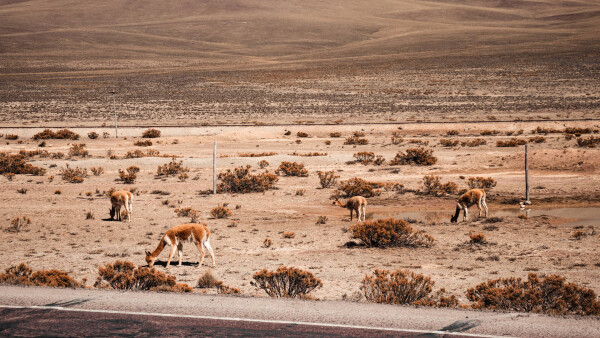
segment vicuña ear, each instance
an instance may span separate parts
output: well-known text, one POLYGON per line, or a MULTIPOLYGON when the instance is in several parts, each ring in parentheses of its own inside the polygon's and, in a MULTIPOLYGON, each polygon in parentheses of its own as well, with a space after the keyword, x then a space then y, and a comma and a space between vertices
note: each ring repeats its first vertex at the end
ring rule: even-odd
POLYGON ((147 256, 150 256, 152 254, 150 252, 146 250, 147 251, 145 251, 147 256))

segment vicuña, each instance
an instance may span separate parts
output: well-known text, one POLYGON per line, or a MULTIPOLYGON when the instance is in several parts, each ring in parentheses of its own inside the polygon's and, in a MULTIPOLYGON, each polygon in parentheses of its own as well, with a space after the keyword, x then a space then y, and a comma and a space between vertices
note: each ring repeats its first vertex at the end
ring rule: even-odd
POLYGON ((112 206, 110 210, 110 217, 112 221, 116 217, 118 221, 121 221, 121 214, 120 210, 123 205, 127 212, 127 218, 130 223, 132 219, 132 207, 133 195, 130 191, 117 191, 113 193, 110 198, 112 206))
POLYGON ((353 216, 353 211, 355 211, 358 219, 358 221, 365 221, 366 215, 366 209, 367 201, 364 197, 360 196, 356 196, 349 198, 345 204, 341 202, 336 198, 332 205, 338 205, 342 207, 346 208, 350 210, 350 218, 352 222, 353 216))
POLYGON ((451 222, 457 222, 459 215, 461 210, 464 210, 464 214, 463 221, 468 220, 468 207, 475 205, 479 208, 479 216, 481 216, 482 206, 485 210, 485 217, 489 216, 488 215, 488 208, 485 200, 486 194, 484 190, 480 189, 473 189, 468 191, 459 197, 455 213, 451 218, 451 222))
POLYGON ((157 257, 162 251, 166 245, 170 245, 171 249, 166 266, 168 268, 176 249, 178 250, 179 260, 178 266, 181 266, 182 262, 182 255, 183 243, 186 242, 194 243, 200 252, 201 254, 200 260, 197 266, 201 266, 204 260, 205 254, 204 248, 206 248, 210 254, 212 259, 212 266, 215 266, 214 252, 209 242, 210 231, 205 224, 182 224, 173 227, 166 232, 153 252, 146 251, 146 255, 145 259, 149 267, 152 267, 157 257))

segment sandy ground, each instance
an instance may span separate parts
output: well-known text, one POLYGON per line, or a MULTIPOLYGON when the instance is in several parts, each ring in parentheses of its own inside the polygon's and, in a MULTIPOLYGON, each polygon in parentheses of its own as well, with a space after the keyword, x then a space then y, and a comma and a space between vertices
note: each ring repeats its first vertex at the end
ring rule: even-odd
MULTIPOLYGON (((167 269, 180 280, 194 286, 199 276, 209 270, 219 279, 248 295, 265 296, 264 292, 250 285, 254 273, 264 268, 273 269, 282 265, 299 267, 313 272, 325 285, 313 294, 320 299, 355 298, 362 277, 376 269, 408 269, 431 276, 439 288, 444 287, 466 303, 465 289, 489 279, 512 276, 526 277, 528 273, 558 274, 600 292, 598 249, 598 231, 600 212, 596 213, 598 222, 582 226, 572 214, 567 217, 542 216, 525 219, 509 216, 494 224, 479 220, 455 224, 448 222, 457 197, 428 197, 413 193, 385 192, 368 200, 368 218, 400 217, 407 212, 437 211, 441 217, 417 219, 414 228, 430 234, 437 240, 432 248, 393 248, 383 249, 347 248, 343 245, 351 239, 347 230, 352 224, 345 209, 331 206, 331 197, 337 189, 321 189, 316 171, 336 170, 341 180, 358 177, 373 181, 402 183, 408 190, 421 190, 423 175, 439 174, 443 181, 455 181, 460 189, 467 188, 466 178, 473 176, 493 177, 499 183, 489 194, 490 218, 504 209, 518 210, 517 204, 502 204, 503 200, 513 197, 524 198, 523 148, 497 148, 495 140, 507 140, 506 132, 524 130, 518 138, 529 139, 537 126, 561 129, 565 126, 600 128, 599 122, 586 122, 517 122, 511 123, 375 125, 211 127, 185 128, 161 128, 162 138, 152 139, 154 149, 162 155, 177 155, 189 169, 189 180, 180 183, 177 178, 155 178, 157 167, 170 161, 168 157, 121 158, 128 151, 147 148, 133 146, 144 129, 123 127, 118 138, 87 139, 88 131, 114 132, 107 128, 74 128, 82 137, 81 141, 47 140, 46 151, 67 153, 71 143, 85 143, 91 157, 63 159, 34 158, 31 163, 49 169, 44 177, 18 175, 12 181, 2 178, 0 203, 4 214, 1 226, 7 228, 11 219, 18 216, 31 217, 32 224, 19 233, 3 232, 0 253, 2 269, 23 261, 35 269, 62 269, 93 284, 99 266, 121 259, 144 265, 144 250, 153 249, 166 229, 190 220, 175 215, 173 208, 189 206, 199 211, 213 233, 211 241, 216 253, 217 268, 197 267, 198 251, 190 245, 184 246, 184 265, 167 269), (212 188, 212 150, 214 140, 219 143, 218 171, 249 164, 259 173, 257 162, 264 159, 271 164, 266 169, 273 172, 282 161, 296 161, 305 163, 309 177, 280 177, 275 189, 264 193, 201 195, 197 192, 212 188), (433 167, 348 164, 357 151, 371 151, 390 160, 399 151, 415 147, 411 140, 428 141, 439 161, 433 167), (103 193, 111 188, 135 190, 132 222, 107 221, 110 203, 103 193), (58 171, 67 165, 74 167, 104 167, 104 175, 87 177, 80 185, 63 182, 58 171), (441 138, 465 140, 477 137, 487 139, 487 146, 445 148, 438 143, 441 138), (118 170, 132 165, 142 168, 134 185, 118 182, 118 170), (344 139, 356 131, 363 131, 370 144, 362 146, 343 145, 344 139), (229 219, 211 219, 208 211, 223 203, 234 213, 229 219), (478 246, 467 244, 470 230, 484 233, 490 244, 478 246), (393 145, 389 139, 395 131, 405 138, 401 145, 393 145), (248 158, 238 154, 276 152, 275 156, 248 158), (289 155, 293 153, 322 152, 327 156, 305 157, 289 155), (571 235, 577 229, 588 235, 580 240, 574 240, 571 235), (500 135, 480 136, 481 130, 498 130, 500 135), (296 143, 298 131, 307 132, 309 136, 296 143), (295 232, 295 238, 283 239, 282 232, 295 232), (319 216, 327 216, 327 224, 315 224, 319 216), (341 139, 328 137, 333 130, 342 133, 341 139), (448 130, 459 130, 459 136, 445 136, 448 130), (274 242, 268 249, 262 246, 267 237, 274 242), (109 149, 120 159, 107 159, 109 149), (166 191, 168 195, 151 194, 155 190, 166 191), (94 219, 86 219, 86 212, 92 212, 94 219)), ((566 206, 596 208, 600 205, 600 151, 596 148, 578 148, 574 140, 565 140, 564 134, 547 134, 545 143, 530 143, 530 161, 533 210, 566 206)), ((35 150, 39 144, 30 138, 38 129, 3 129, 4 134, 17 133, 21 141, 5 141, 0 146, 0 151, 35 150)), ((165 262, 168 254, 165 250, 158 259, 165 262)))

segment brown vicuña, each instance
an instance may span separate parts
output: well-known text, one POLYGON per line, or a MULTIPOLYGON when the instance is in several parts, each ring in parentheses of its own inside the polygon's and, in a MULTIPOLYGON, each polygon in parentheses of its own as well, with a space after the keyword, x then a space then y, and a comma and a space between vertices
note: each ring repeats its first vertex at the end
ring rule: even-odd
POLYGON ((170 245, 171 249, 168 260, 165 267, 168 268, 176 249, 178 250, 179 259, 178 266, 181 266, 183 243, 186 242, 194 243, 200 252, 201 256, 198 266, 201 266, 204 260, 205 255, 204 248, 206 248, 210 254, 212 259, 212 266, 215 266, 214 252, 209 242, 210 231, 205 224, 182 224, 173 227, 166 232, 153 252, 146 251, 146 255, 145 259, 149 267, 152 267, 157 257, 162 251, 166 245, 170 245))
POLYGON ((485 210, 485 217, 489 216, 488 215, 488 208, 485 200, 486 194, 484 190, 480 189, 471 189, 459 197, 455 213, 451 218, 451 222, 457 222, 459 215, 461 210, 464 210, 464 214, 463 221, 466 221, 468 217, 468 207, 475 205, 479 208, 479 216, 481 216, 482 206, 485 210))
POLYGON ((112 193, 110 198, 112 206, 110 210, 110 216, 112 221, 116 217, 118 221, 121 221, 121 214, 120 210, 122 206, 126 208, 128 221, 131 222, 132 218, 132 208, 133 194, 128 191, 121 190, 116 192, 112 193))
POLYGON ((353 220, 353 211, 356 211, 358 221, 365 221, 366 215, 366 209, 367 201, 364 197, 360 196, 355 196, 350 198, 349 198, 345 204, 341 202, 336 198, 332 205, 338 205, 342 207, 346 208, 350 210, 350 219, 353 220))

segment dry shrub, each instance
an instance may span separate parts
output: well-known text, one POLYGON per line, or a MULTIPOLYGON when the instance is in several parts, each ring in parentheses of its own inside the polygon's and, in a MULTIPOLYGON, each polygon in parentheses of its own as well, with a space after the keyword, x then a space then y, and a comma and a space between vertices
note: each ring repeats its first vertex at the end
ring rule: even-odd
POLYGON ((265 160, 262 160, 258 162, 258 166, 262 169, 266 168, 270 164, 269 162, 265 160))
POLYGON ((291 131, 287 131, 287 129, 284 133, 285 136, 287 136, 291 135, 291 131))
POLYGON ((543 128, 538 126, 537 128, 531 131, 532 134, 536 134, 536 133, 540 134, 557 133, 561 133, 562 131, 556 129, 550 128, 543 128))
POLYGON ((327 216, 318 216, 318 218, 316 222, 316 224, 326 224, 328 220, 327 216))
POLYGON ((13 176, 17 174, 29 174, 38 176, 42 176, 46 173, 46 169, 39 167, 34 166, 28 163, 27 162, 26 157, 22 154, 11 154, 3 152, 0 155, 0 174, 4 175, 10 180, 9 176, 12 176, 6 174, 13 174, 13 176))
POLYGON ((497 141, 496 144, 497 147, 516 147, 520 145, 523 145, 527 143, 527 141, 522 139, 512 138, 512 139, 505 141, 497 141))
POLYGON ((354 154, 353 156, 355 159, 355 161, 359 162, 364 165, 367 165, 373 162, 375 158, 375 154, 372 152, 368 152, 364 151, 366 152, 359 152, 354 154))
POLYGON ((241 290, 237 288, 225 285, 223 281, 218 281, 214 284, 217 289, 217 293, 220 294, 227 294, 232 295, 241 294, 241 290))
POLYGON ((368 139, 362 138, 356 136, 353 136, 346 138, 344 142, 344 145, 365 145, 369 144, 369 143, 368 139))
POLYGON ((62 191, 60 190, 55 190, 54 194, 58 195, 62 194, 62 191))
POLYGON ((296 190, 296 196, 304 196, 304 195, 306 192, 306 190, 304 189, 300 189, 296 190))
POLYGON ((93 219, 94 219, 94 215, 91 211, 87 211, 86 214, 86 220, 93 219))
POLYGON ((529 139, 530 144, 531 143, 544 143, 546 140, 546 138, 541 136, 536 136, 529 139))
POLYGON ((391 136, 391 143, 394 145, 398 145, 402 144, 404 140, 403 137, 402 137, 398 135, 395 135, 391 136))
POLYGON ((31 224, 31 219, 25 216, 20 216, 22 217, 16 217, 11 220, 10 225, 10 226, 6 228, 6 231, 11 232, 19 232, 31 224))
POLYGON ((311 272, 302 270, 294 267, 278 267, 276 271, 268 271, 267 268, 253 274, 254 284, 264 290, 269 296, 278 298, 282 297, 291 298, 306 296, 310 292, 323 285, 321 281, 314 276, 311 272))
POLYGON ((152 146, 153 144, 151 140, 141 140, 134 142, 135 147, 136 146, 145 147, 152 146))
POLYGON ((154 129, 146 129, 142 134, 142 138, 157 138, 161 136, 161 134, 160 130, 154 129))
POLYGON ((469 235, 470 241, 468 241, 472 244, 487 244, 487 241, 485 235, 482 233, 478 233, 474 234, 472 230, 470 232, 469 230, 469 235))
POLYGON ((174 209, 174 211, 178 217, 190 217, 194 213, 198 212, 196 210, 191 207, 181 207, 183 208, 178 208, 174 209))
POLYGON ((224 218, 227 218, 232 215, 232 212, 227 208, 221 205, 220 205, 216 207, 212 209, 211 208, 210 215, 214 218, 220 219, 224 218))
POLYGON ((575 230, 571 235, 572 238, 576 240, 580 240, 586 236, 586 233, 580 230, 575 230))
POLYGON ((185 182, 189 177, 189 175, 185 173, 180 173, 177 177, 180 182, 185 182))
POLYGON ((64 139, 77 140, 81 137, 79 135, 67 129, 63 129, 56 132, 53 131, 49 129, 45 129, 45 130, 34 135, 33 138, 34 140, 45 139, 64 139))
POLYGON ((487 141, 481 138, 477 138, 465 142, 461 142, 461 146, 466 147, 464 146, 472 147, 476 147, 482 145, 486 145, 487 143, 487 141))
POLYGON ((346 197, 361 196, 366 197, 366 198, 375 196, 380 195, 380 191, 375 189, 384 188, 385 184, 377 182, 371 182, 364 180, 360 178, 352 178, 348 180, 341 182, 340 189, 345 193, 346 197))
POLYGON ((261 153, 239 153, 238 156, 241 157, 261 157, 274 156, 278 154, 274 152, 263 152, 261 153))
POLYGON ((388 219, 380 219, 373 221, 367 221, 355 224, 350 229, 352 234, 351 238, 361 240, 367 247, 421 247, 419 246, 428 247, 433 246, 434 238, 423 231, 414 231, 412 227, 405 220, 390 218, 388 219))
POLYGON ((500 132, 496 130, 483 130, 480 134, 484 136, 495 135, 499 134, 500 132))
POLYGON ((328 135, 332 138, 339 138, 341 137, 341 133, 339 132, 332 132, 328 135))
POLYGON ((272 246, 273 242, 271 239, 267 238, 263 241, 263 246, 264 248, 268 248, 272 246))
POLYGON ((6 173, 2 174, 2 175, 7 178, 8 181, 13 181, 15 174, 13 173, 6 173))
POLYGON ((431 174, 423 177, 423 193, 427 195, 439 196, 443 196, 457 193, 458 185, 454 182, 450 181, 443 184, 442 185, 440 176, 435 175, 431 174))
POLYGON ((297 131, 297 137, 301 138, 305 138, 309 136, 309 134, 304 132, 299 131, 298 133, 297 131))
POLYGON ((409 165, 413 164, 418 165, 422 165, 426 166, 435 164, 438 158, 432 155, 433 151, 432 149, 427 150, 423 148, 412 148, 406 150, 406 153, 399 152, 391 162, 390 165, 409 165))
POLYGON ((283 232, 282 235, 283 238, 291 239, 295 238, 296 234, 293 232, 283 232))
POLYGON ((600 137, 597 137, 591 136, 587 139, 586 139, 582 137, 577 138, 577 145, 580 147, 595 147, 599 145, 600 145, 600 137))
POLYGON ((467 290, 466 297, 474 303, 470 306, 475 309, 485 309, 542 313, 553 315, 600 315, 600 302, 594 291, 580 286, 574 283, 566 283, 566 278, 559 275, 539 276, 534 273, 529 273, 527 281, 523 281, 519 278, 505 278, 487 281, 467 290))
POLYGON ((138 176, 136 175, 140 170, 140 168, 136 166, 130 166, 124 171, 120 169, 118 171, 120 180, 127 184, 133 184, 138 176))
POLYGON ((308 171, 304 168, 304 164, 302 163, 283 161, 275 172, 276 172, 277 176, 282 174, 286 176, 307 177, 308 175, 308 171))
POLYGON ((408 304, 424 306, 449 307, 457 307, 459 303, 455 295, 446 296, 443 288, 431 296, 434 284, 430 277, 415 273, 408 270, 397 270, 392 272, 387 270, 382 270, 376 269, 372 276, 366 275, 362 280, 360 289, 363 293, 367 301, 379 303, 394 304, 408 304))
POLYGON ((72 144, 72 145, 69 150, 69 156, 74 156, 87 157, 89 153, 88 152, 85 148, 87 146, 84 144, 72 144))
POLYGON ((365 133, 361 131, 355 131, 354 133, 353 131, 353 136, 358 137, 364 137, 365 135, 365 133))
POLYGON ((467 184, 468 184, 469 188, 473 189, 477 188, 478 189, 491 189, 495 187, 496 187, 497 183, 498 182, 491 177, 486 178, 484 177, 469 177, 467 184))
POLYGON ((14 134, 8 134, 4 137, 8 140, 16 140, 20 137, 18 135, 14 134))
POLYGON ((314 152, 304 153, 299 153, 295 152, 288 155, 293 156, 309 157, 326 156, 329 154, 327 153, 314 152))
POLYGON ((446 132, 446 135, 451 136, 459 135, 459 131, 457 130, 450 130, 446 132))
POLYGON ((278 181, 278 177, 275 175, 270 173, 254 174, 250 174, 251 165, 247 165, 246 167, 240 167, 236 168, 232 171, 228 168, 226 172, 219 173, 218 178, 221 182, 219 184, 217 189, 219 193, 240 193, 263 192, 272 188, 274 183, 278 181))
POLYGON ((322 188, 328 188, 333 186, 336 185, 338 177, 340 176, 335 175, 335 173, 333 170, 331 171, 322 172, 324 171, 318 171, 317 174, 319 176, 320 184, 322 188))
POLYGON ((517 218, 527 220, 529 217, 526 215, 522 214, 517 216, 519 217, 517 218))
POLYGON ((429 141, 425 140, 415 139, 411 139, 413 140, 409 140, 410 145, 411 144, 428 145, 429 143, 429 141))
POLYGON ((215 287, 217 280, 212 273, 210 269, 203 274, 203 275, 199 277, 196 287, 201 288, 210 288, 215 287))
POLYGON ((448 147, 453 147, 458 145, 459 144, 459 140, 442 139, 441 138, 439 143, 443 146, 448 147))
POLYGON ((65 168, 61 168, 59 173, 62 177, 63 180, 68 182, 71 183, 81 183, 85 180, 83 179, 89 176, 86 168, 82 168, 78 167, 74 168, 70 168, 69 163, 68 165, 67 163, 65 168))
POLYGON ((88 134, 88 138, 91 139, 98 139, 99 135, 98 133, 91 131, 93 132, 89 132, 88 134))
POLYGON ((177 175, 181 173, 189 172, 189 168, 187 167, 183 167, 182 164, 182 160, 178 162, 174 159, 176 158, 174 156, 171 161, 171 162, 168 163, 157 167, 157 176, 173 176, 177 175))
POLYGON ((155 268, 151 268, 140 266, 136 267, 132 262, 117 260, 114 264, 108 263, 103 267, 99 267, 98 272, 98 277, 93 287, 106 288, 110 288, 122 290, 144 290, 157 291, 180 292, 192 292, 193 290, 189 285, 181 283, 176 283, 175 276, 165 274, 156 270, 155 268))
POLYGON ((39 143, 38 146, 39 147, 46 147, 47 144, 46 141, 43 141, 39 143))
POLYGON ((100 167, 91 167, 90 170, 94 176, 99 176, 104 173, 104 171, 103 167, 99 166, 100 167))
POLYGON ((17 192, 22 194, 26 194, 28 190, 27 188, 19 188, 21 189, 17 189, 17 192))
POLYGON ((567 126, 564 130, 564 133, 573 135, 573 134, 577 135, 586 134, 590 134, 595 131, 590 128, 569 127, 568 127, 567 126))
POLYGON ((67 272, 59 270, 41 270, 35 272, 24 263, 21 263, 17 266, 13 266, 6 269, 4 273, 0 274, 0 284, 39 286, 58 287, 67 288, 65 287, 76 288, 85 287, 84 282, 78 282, 71 277, 67 272))

